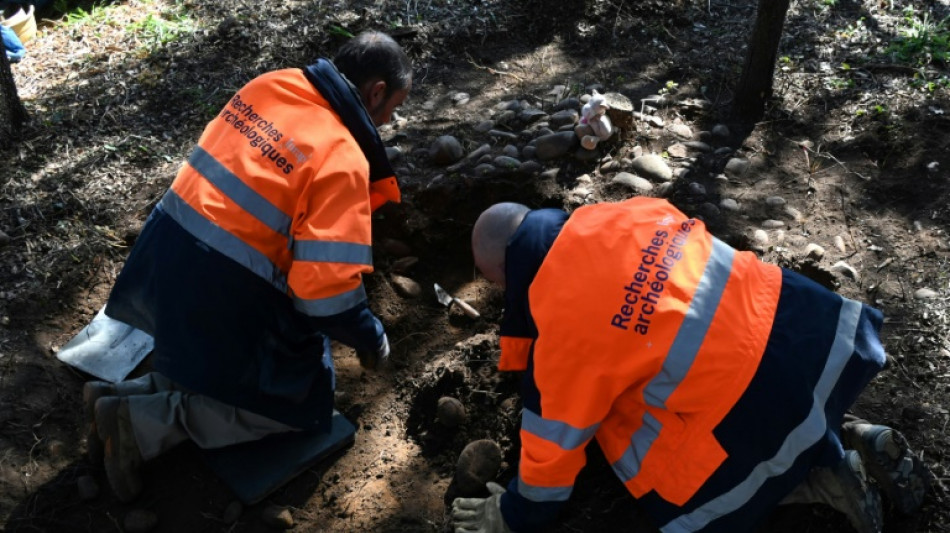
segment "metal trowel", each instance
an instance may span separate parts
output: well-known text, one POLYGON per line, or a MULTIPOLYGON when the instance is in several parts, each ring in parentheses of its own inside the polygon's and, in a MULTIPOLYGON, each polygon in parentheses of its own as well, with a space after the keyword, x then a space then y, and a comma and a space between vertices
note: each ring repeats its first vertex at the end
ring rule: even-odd
POLYGON ((453 303, 458 305, 467 316, 471 318, 480 318, 480 313, 467 303, 460 299, 453 296, 440 286, 439 284, 435 283, 434 288, 435 293, 439 302, 443 305, 450 308, 453 303))

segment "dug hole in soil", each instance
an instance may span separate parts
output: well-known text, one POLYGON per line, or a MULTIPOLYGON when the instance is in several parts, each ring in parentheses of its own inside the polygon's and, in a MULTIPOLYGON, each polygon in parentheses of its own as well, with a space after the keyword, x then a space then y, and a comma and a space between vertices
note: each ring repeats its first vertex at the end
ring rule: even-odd
MULTIPOLYGON (((947 225, 950 221, 950 105, 946 89, 927 92, 914 87, 915 76, 945 76, 947 66, 936 61, 914 69, 879 57, 914 3, 800 1, 789 11, 773 97, 765 118, 750 131, 729 122, 728 112, 757 2, 545 2, 363 3, 285 2, 259 9, 235 0, 214 3, 133 1, 112 5, 112 25, 45 24, 13 74, 32 120, 15 146, 0 152, 0 522, 8 531, 322 531, 449 532, 448 503, 459 494, 485 495, 470 478, 485 476, 504 485, 517 474, 520 412, 519 376, 496 371, 502 295, 475 272, 469 248, 471 226, 480 211, 499 200, 566 209, 641 195, 664 197, 735 247, 803 273, 843 295, 879 306, 887 317, 882 337, 892 360, 855 405, 855 414, 902 430, 936 476, 921 512, 906 518, 886 509, 885 532, 950 532, 950 506, 946 492, 950 363, 947 225), (86 463, 80 396, 85 376, 55 359, 55 351, 91 320, 103 303, 144 220, 206 124, 236 88, 263 71, 302 64, 334 50, 342 40, 335 28, 391 30, 417 64, 411 99, 381 133, 402 181, 404 203, 384 207, 374 215, 374 274, 365 278, 371 306, 388 328, 393 367, 381 372, 363 371, 351 349, 335 345, 339 410, 358 427, 354 445, 292 480, 258 504, 243 507, 188 443, 144 466, 146 490, 128 506, 114 500, 103 473, 86 463), (595 88, 630 100, 636 117, 594 151, 537 144, 595 88), (131 28, 157 9, 185 13, 192 22, 188 34, 143 52, 131 28), (437 302, 434 282, 478 309, 479 319, 437 302), (476 458, 465 456, 462 478, 456 475, 463 449, 477 441, 476 458), (555 157, 538 158, 538 150, 560 150, 555 157)), ((594 445, 587 448, 588 462, 552 532, 654 531, 594 445)), ((795 505, 776 509, 761 526, 760 532, 849 532, 844 516, 824 507, 795 505)), ((944 2, 931 2, 937 21, 948 12, 944 2)))

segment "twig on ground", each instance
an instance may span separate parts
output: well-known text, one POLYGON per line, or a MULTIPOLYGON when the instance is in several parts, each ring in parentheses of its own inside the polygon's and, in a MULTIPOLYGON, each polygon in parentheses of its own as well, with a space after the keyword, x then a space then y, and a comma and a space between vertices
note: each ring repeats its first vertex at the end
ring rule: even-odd
POLYGON ((466 54, 468 58, 468 62, 473 66, 479 69, 485 70, 492 74, 499 75, 506 75, 514 78, 520 82, 524 84, 525 79, 513 73, 505 71, 500 71, 487 66, 480 65, 473 60, 469 54, 466 54))

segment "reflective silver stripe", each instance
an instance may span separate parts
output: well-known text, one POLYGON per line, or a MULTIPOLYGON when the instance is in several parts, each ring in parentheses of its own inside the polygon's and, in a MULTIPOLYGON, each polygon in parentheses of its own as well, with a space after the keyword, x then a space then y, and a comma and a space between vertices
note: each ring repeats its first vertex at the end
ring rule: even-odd
POLYGON ((250 187, 198 145, 189 158, 189 164, 224 194, 246 211, 274 231, 289 238, 291 223, 291 217, 286 214, 250 187))
POLYGON ((518 490, 519 494, 529 500, 536 502, 564 501, 568 500, 573 490, 573 486, 563 487, 542 487, 530 485, 524 482, 519 474, 518 483, 518 490))
POLYGON ((812 407, 806 419, 791 431, 774 457, 757 465, 746 479, 729 491, 711 500, 692 512, 677 518, 661 528, 663 532, 684 531, 694 531, 704 527, 714 520, 735 511, 745 505, 769 478, 784 474, 801 454, 820 440, 826 434, 828 422, 825 417, 825 406, 843 370, 854 352, 854 343, 863 304, 843 298, 835 337, 825 366, 814 391, 812 407))
POLYGON ((357 288, 338 295, 326 298, 314 299, 305 299, 295 296, 293 298, 295 308, 305 314, 312 316, 328 316, 340 313, 346 311, 367 300, 364 286, 361 283, 357 288))
POLYGON ((294 240, 293 245, 294 260, 304 261, 346 263, 372 266, 372 248, 368 245, 349 242, 309 240, 294 240))
POLYGON ((704 340, 718 307, 727 282, 730 276, 735 251, 717 238, 713 238, 713 248, 686 314, 668 353, 661 370, 644 389, 644 398, 647 404, 655 407, 664 408, 666 401, 689 371, 704 340))
POLYGON ((240 239, 206 218, 195 210, 170 188, 161 200, 161 206, 174 220, 197 239, 243 266, 268 282, 281 292, 287 292, 287 278, 269 258, 240 239))
MULTIPOLYGON (((735 251, 719 239, 713 238, 713 248, 683 321, 660 370, 650 381, 644 389, 644 399, 647 404, 659 408, 665 408, 666 401, 679 385, 692 366, 717 310, 730 275, 735 251)), ((648 412, 644 412, 641 426, 631 435, 631 444, 612 466, 625 483, 639 473, 641 462, 662 430, 662 424, 648 412)))
POLYGON ((658 436, 662 426, 660 422, 648 412, 645 412, 642 418, 642 423, 631 439, 631 444, 617 461, 611 466, 620 479, 626 482, 638 474, 643 459, 658 436))
POLYGON ((584 445, 592 438, 600 423, 580 429, 563 422, 545 419, 527 409, 523 409, 522 416, 521 428, 538 437, 556 444, 563 449, 571 450, 584 445))

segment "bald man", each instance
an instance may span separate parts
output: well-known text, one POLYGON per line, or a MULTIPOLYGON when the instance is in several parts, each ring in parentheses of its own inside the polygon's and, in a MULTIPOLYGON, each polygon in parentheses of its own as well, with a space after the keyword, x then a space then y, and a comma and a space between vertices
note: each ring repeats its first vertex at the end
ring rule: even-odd
POLYGON ((585 447, 594 437, 620 480, 662 531, 750 531, 779 503, 825 503, 844 513, 857 532, 881 532, 882 501, 875 483, 898 512, 909 513, 919 509, 927 486, 927 472, 897 430, 855 419, 844 422, 845 412, 887 359, 877 334, 883 318, 878 310, 842 297, 797 274, 759 261, 753 253, 736 251, 707 232, 702 221, 687 217, 663 199, 635 198, 624 202, 584 206, 570 215, 557 209, 532 210, 517 203, 496 204, 483 212, 474 225, 472 241, 475 264, 486 278, 505 287, 505 309, 500 332, 500 371, 523 371, 520 472, 505 489, 492 482, 488 498, 459 498, 452 503, 456 532, 538 531, 548 526, 571 493, 575 478, 586 462, 585 447))

